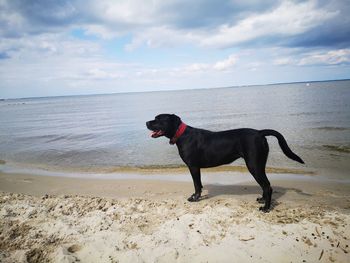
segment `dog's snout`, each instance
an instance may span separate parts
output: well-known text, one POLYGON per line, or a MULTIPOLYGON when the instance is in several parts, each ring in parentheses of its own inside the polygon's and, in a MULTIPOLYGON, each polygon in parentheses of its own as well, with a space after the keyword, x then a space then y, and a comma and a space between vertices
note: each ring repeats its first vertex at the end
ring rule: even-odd
POLYGON ((149 130, 150 129, 152 125, 152 121, 148 121, 146 122, 146 126, 149 130))

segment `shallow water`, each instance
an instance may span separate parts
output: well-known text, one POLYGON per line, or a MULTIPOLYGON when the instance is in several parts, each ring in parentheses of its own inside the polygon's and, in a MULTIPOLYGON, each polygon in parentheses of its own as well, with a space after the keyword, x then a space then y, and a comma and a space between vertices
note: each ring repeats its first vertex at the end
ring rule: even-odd
MULTIPOLYGON (((349 177, 350 155, 350 81, 333 81, 331 82, 314 82, 309 85, 304 83, 194 90, 83 96, 20 99, 0 101, 0 159, 8 165, 44 169, 55 171, 107 172, 121 166, 139 167, 160 166, 164 167, 182 165, 182 161, 178 155, 176 147, 170 146, 166 138, 151 139, 144 123, 159 113, 174 113, 182 117, 183 121, 192 126, 212 130, 221 130, 247 127, 259 129, 276 129, 284 135, 291 148, 306 162, 306 166, 300 165, 284 156, 274 138, 269 136, 270 152, 268 167, 299 168, 305 170, 325 171, 329 176, 340 177, 349 177)), ((239 160, 233 164, 244 165, 239 160)))

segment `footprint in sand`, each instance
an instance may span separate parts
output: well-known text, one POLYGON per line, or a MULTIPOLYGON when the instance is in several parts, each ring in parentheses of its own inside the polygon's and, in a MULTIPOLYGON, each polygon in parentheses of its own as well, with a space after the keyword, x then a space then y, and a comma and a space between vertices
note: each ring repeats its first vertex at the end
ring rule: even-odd
POLYGON ((69 251, 67 252, 74 253, 80 250, 81 248, 81 246, 76 244, 72 245, 66 249, 69 251))

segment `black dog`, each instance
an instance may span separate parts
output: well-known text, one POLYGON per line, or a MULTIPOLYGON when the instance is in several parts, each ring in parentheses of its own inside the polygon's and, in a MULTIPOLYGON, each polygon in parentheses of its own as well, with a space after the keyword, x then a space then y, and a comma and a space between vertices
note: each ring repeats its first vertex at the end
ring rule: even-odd
POLYGON ((187 199, 191 202, 198 201, 201 195, 202 188, 200 168, 205 168, 228 164, 241 157, 245 160, 248 169, 262 189, 263 193, 262 198, 256 199, 260 203, 266 203, 259 209, 265 212, 269 211, 271 203, 272 188, 270 187, 270 183, 265 173, 265 169, 269 148, 265 136, 275 136, 278 140, 280 146, 285 155, 291 159, 304 164, 301 158, 292 152, 283 136, 278 132, 274 130, 258 130, 246 128, 216 132, 190 127, 183 123, 179 117, 173 114, 160 114, 153 120, 146 123, 147 128, 152 131, 152 137, 156 138, 161 136, 165 136, 170 139, 170 144, 176 144, 180 155, 182 159, 189 168, 194 183, 195 193, 187 199))

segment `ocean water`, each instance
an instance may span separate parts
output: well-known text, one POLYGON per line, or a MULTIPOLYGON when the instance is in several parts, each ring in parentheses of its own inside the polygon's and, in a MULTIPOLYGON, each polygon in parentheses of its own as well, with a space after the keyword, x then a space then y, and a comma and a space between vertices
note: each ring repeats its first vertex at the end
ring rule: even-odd
MULTIPOLYGON (((183 164, 175 146, 171 146, 165 137, 154 139, 150 137, 150 132, 146 129, 145 122, 152 119, 159 113, 174 113, 180 116, 184 122, 192 126, 216 131, 246 127, 260 129, 275 129, 284 135, 291 149, 304 159, 306 165, 301 165, 284 156, 274 137, 268 137, 270 151, 268 166, 272 167, 305 169, 319 172, 326 171, 329 176, 349 177, 350 159, 350 81, 320 82, 210 89, 101 95, 0 100, 0 163, 16 167, 25 167, 56 171, 107 172, 119 167, 169 167, 183 164)), ((244 165, 239 159, 234 165, 244 165)))

